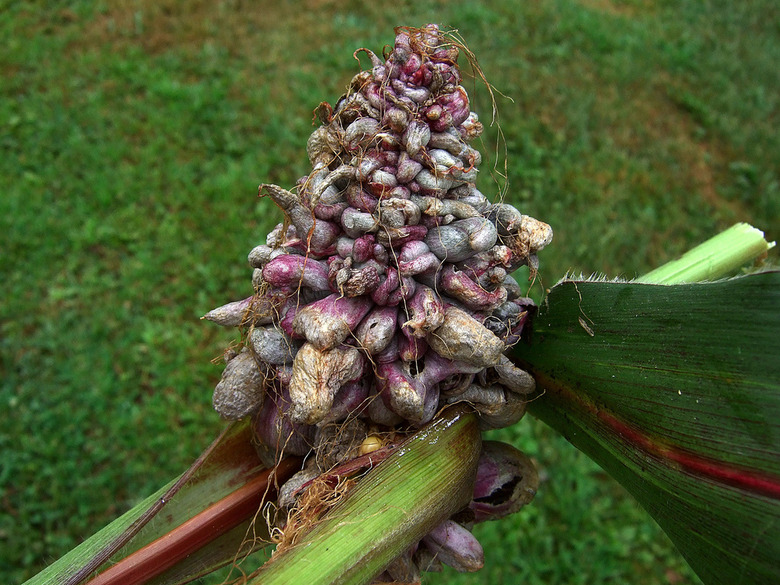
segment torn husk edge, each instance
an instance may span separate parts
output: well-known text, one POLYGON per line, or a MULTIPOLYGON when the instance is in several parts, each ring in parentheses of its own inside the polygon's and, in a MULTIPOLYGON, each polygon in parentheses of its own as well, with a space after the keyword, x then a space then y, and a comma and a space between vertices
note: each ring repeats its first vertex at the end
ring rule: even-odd
POLYGON ((300 582, 309 585, 368 583, 390 563, 439 524, 468 505, 471 499, 481 446, 481 442, 476 415, 464 406, 447 409, 431 423, 398 447, 396 451, 370 472, 294 546, 275 556, 248 581, 248 585, 300 582))

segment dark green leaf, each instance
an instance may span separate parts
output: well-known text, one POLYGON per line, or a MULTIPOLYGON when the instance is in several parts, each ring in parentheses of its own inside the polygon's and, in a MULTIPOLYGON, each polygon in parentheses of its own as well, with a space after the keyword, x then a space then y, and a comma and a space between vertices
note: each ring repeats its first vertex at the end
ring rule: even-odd
POLYGON ((535 321, 530 340, 517 348, 515 356, 535 377, 545 393, 530 405, 532 413, 550 424, 620 481, 662 526, 701 578, 709 584, 780 583, 780 272, 768 272, 714 283, 667 286, 631 283, 568 281, 554 287, 535 321))

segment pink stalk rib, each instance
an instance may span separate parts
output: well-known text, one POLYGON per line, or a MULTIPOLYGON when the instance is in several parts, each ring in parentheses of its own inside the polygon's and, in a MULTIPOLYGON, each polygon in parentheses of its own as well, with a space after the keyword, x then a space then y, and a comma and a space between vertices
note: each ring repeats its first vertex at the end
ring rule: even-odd
POLYGON ((263 503, 276 495, 276 485, 284 483, 300 466, 300 458, 292 457, 284 460, 274 468, 265 470, 229 495, 153 542, 126 557, 89 581, 85 585, 142 585, 172 567, 179 562, 250 518, 259 510, 263 503))

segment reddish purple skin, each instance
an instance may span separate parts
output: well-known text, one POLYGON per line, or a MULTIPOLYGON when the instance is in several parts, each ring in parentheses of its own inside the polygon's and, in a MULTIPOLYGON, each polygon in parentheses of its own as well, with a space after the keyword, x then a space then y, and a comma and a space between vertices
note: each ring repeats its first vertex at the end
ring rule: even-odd
POLYGON ((501 474, 499 464, 491 455, 483 450, 483 452, 480 456, 476 477, 476 481, 474 486, 473 499, 476 500, 488 497, 502 487, 503 483, 500 479, 501 474))
POLYGON ((419 360, 427 353, 428 345, 424 338, 418 338, 412 335, 408 330, 408 328, 402 327, 399 339, 399 355, 401 360, 405 362, 410 362, 419 360))
POLYGON ((452 265, 446 265, 441 272, 439 284, 442 291, 459 300, 472 309, 482 311, 489 311, 506 301, 506 291, 502 286, 491 292, 486 290, 472 280, 467 272, 459 271, 452 265))
POLYGON ((477 539, 465 528, 451 520, 447 520, 435 528, 422 539, 425 545, 443 562, 461 571, 475 571, 482 567, 484 562, 484 554, 481 546, 477 539))
POLYGON ((419 397, 423 403, 423 409, 419 416, 415 416, 416 420, 407 415, 410 421, 415 424, 423 424, 427 422, 434 416, 439 397, 438 390, 434 387, 427 387, 417 378, 411 375, 406 364, 400 361, 379 364, 376 369, 377 375, 377 390, 388 409, 393 410, 392 401, 395 388, 408 385, 419 397))
POLYGON ((470 111, 468 96, 461 86, 455 91, 448 94, 444 94, 437 98, 437 103, 441 105, 450 116, 450 125, 459 126, 468 118, 470 111))
POLYGON ((379 159, 378 153, 375 148, 367 151, 365 156, 361 158, 357 168, 356 175, 359 180, 362 183, 368 180, 368 178, 374 171, 380 167, 382 163, 379 159))
POLYGON ((284 332, 290 337, 294 339, 303 339, 303 337, 295 332, 292 325, 297 311, 302 307, 291 298, 287 303, 287 308, 282 310, 283 316, 279 323, 279 325, 284 332))
POLYGON ((364 190, 361 189, 356 185, 346 190, 346 200, 350 207, 366 212, 374 212, 378 204, 378 198, 364 190))
POLYGON ((366 342, 370 344, 369 353, 374 354, 380 353, 383 350, 375 351, 378 347, 386 348, 389 344, 391 340, 384 335, 389 331, 391 336, 396 329, 398 316, 398 309, 394 307, 380 306, 375 306, 358 326, 356 332, 357 339, 361 342, 366 342), (381 341, 373 340, 367 342, 367 340, 372 337, 377 335, 382 332, 382 337, 381 341))
POLYGON ((372 173, 368 182, 368 188, 370 193, 381 199, 383 198, 387 198, 390 191, 397 186, 397 180, 395 176, 396 169, 393 167, 384 167, 372 173))
MULTIPOLYGON (((422 398, 424 405, 422 418, 411 422, 422 424, 429 421, 435 414, 439 399, 438 384, 449 377, 464 374, 471 374, 483 369, 444 358, 431 350, 424 354, 414 366, 399 360, 380 361, 377 355, 374 361, 378 364, 376 369, 377 375, 377 388, 387 408, 392 410, 391 391, 394 386, 405 382, 422 398), (412 375, 410 371, 411 366, 420 372, 416 375, 412 375)), ((403 346, 403 336, 396 334, 397 344, 399 348, 403 346)))
POLYGON ((412 159, 407 156, 401 158, 399 162, 397 177, 400 183, 407 183, 413 179, 422 168, 422 166, 419 162, 412 159))
POLYGON ((380 85, 376 82, 372 82, 363 88, 363 92, 371 105, 375 108, 382 110, 387 107, 385 100, 381 92, 380 85))
POLYGON ((431 328, 431 324, 436 323, 440 324, 440 320, 443 319, 444 307, 439 297, 433 292, 431 288, 419 283, 416 292, 408 301, 405 307, 406 313, 411 324, 406 327, 410 335, 414 334, 413 326, 418 327, 421 331, 418 330, 418 336, 424 336, 431 328))
MULTIPOLYGON (((462 79, 459 71, 457 67, 454 67, 457 57, 453 60, 446 57, 439 62, 434 64, 434 70, 437 71, 446 85, 457 86, 461 83, 462 79)), ((434 55, 433 60, 438 60, 434 55)))
POLYGON ((475 374, 483 368, 476 366, 472 366, 459 361, 452 360, 445 358, 433 351, 426 353, 424 367, 419 377, 423 384, 427 386, 433 386, 438 384, 449 377, 461 374, 475 374))
POLYGON ((427 252, 410 261, 402 261, 399 259, 398 267, 402 275, 410 276, 433 271, 439 268, 442 263, 432 252, 427 252))
POLYGON ((219 324, 226 326, 239 326, 243 320, 247 310, 255 297, 251 296, 239 301, 229 303, 219 308, 220 312, 218 316, 211 315, 217 310, 207 313, 209 319, 219 324))
POLYGON ((517 343, 521 338, 522 331, 526 322, 528 318, 528 313, 524 314, 511 329, 509 333, 504 340, 504 342, 507 346, 511 346, 517 343))
POLYGON ((444 47, 436 50, 431 56, 431 60, 437 64, 447 65, 449 67, 456 64, 459 52, 456 47, 444 47))
POLYGON ((426 87, 430 86, 433 79, 433 68, 432 63, 426 62, 414 72, 410 74, 408 79, 411 84, 418 85, 426 87))
POLYGON ((407 243, 402 247, 398 255, 399 264, 402 262, 410 262, 417 258, 421 255, 427 253, 430 249, 424 241, 415 240, 407 243))
POLYGON ((338 221, 347 205, 344 201, 343 203, 327 204, 317 204, 314 208, 315 217, 319 219, 334 222, 338 221))
POLYGON ((420 223, 430 230, 440 226, 444 217, 436 215, 438 216, 423 215, 420 223))
MULTIPOLYGON (((509 445, 494 441, 484 441, 478 465, 472 501, 469 506, 474 514, 474 522, 481 522, 499 519, 517 511, 518 507, 529 500, 527 489, 516 489, 524 480, 523 476, 530 471, 526 468, 529 464, 519 452, 509 445)), ((528 486, 528 477, 524 479, 528 486)))
POLYGON ((285 454, 302 456, 308 453, 314 445, 314 436, 316 428, 312 425, 297 424, 292 422, 287 415, 291 404, 286 384, 281 391, 277 388, 270 389, 262 406, 253 418, 253 427, 256 437, 265 445, 281 453, 283 448, 285 454))
POLYGON ((453 121, 452 114, 447 110, 443 108, 438 104, 435 104, 430 107, 427 115, 434 115, 438 117, 434 120, 431 120, 430 125, 432 131, 439 132, 444 131, 453 126, 453 121))
POLYGON ((397 185, 390 190, 387 194, 388 200, 389 198, 406 199, 410 199, 411 194, 409 189, 402 185, 397 185))
POLYGON ((370 298, 366 296, 350 297, 345 297, 338 293, 334 293, 324 298, 306 305, 307 311, 313 311, 345 321, 351 331, 358 325, 372 307, 372 303, 370 298))
MULTIPOLYGON (((386 305, 395 306, 402 302, 407 300, 413 296, 416 290, 417 282, 412 277, 402 276, 398 287, 391 292, 388 296, 386 305)), ((389 272, 394 272, 394 270, 390 270, 389 272)))
POLYGON ((396 248, 402 246, 411 241, 423 240, 428 231, 427 228, 422 225, 408 225, 398 229, 396 233, 392 235, 391 243, 391 247, 396 248))
POLYGON ((373 361, 378 364, 385 364, 394 362, 399 359, 399 345, 398 336, 394 334, 393 338, 386 348, 373 356, 373 361))
POLYGON ((321 262, 308 257, 292 254, 285 254, 272 259, 263 269, 263 279, 274 287, 289 290, 295 290, 300 286, 322 291, 330 290, 327 267, 321 262))
POLYGON ((368 397, 369 388, 370 384, 368 379, 364 379, 350 382, 344 385, 335 395, 331 409, 322 422, 334 422, 344 420, 349 415, 361 412, 366 407, 365 403, 368 397))
POLYGON ((418 240, 407 242, 403 247, 398 256, 398 266, 402 275, 409 276, 437 269, 441 263, 435 255, 431 253, 429 248, 425 242, 418 240))
POLYGON ((372 234, 366 234, 356 239, 352 249, 352 257, 355 262, 364 262, 373 257, 374 246, 376 242, 375 236, 372 234))
POLYGON ((489 270, 499 266, 505 268, 511 265, 512 255, 511 251, 507 248, 496 254, 493 250, 478 253, 471 257, 456 264, 459 270, 467 272, 474 281, 481 277, 489 270))
POLYGON ((400 68, 400 74, 398 78, 402 81, 407 81, 409 76, 415 73, 422 65, 422 60, 419 54, 411 52, 411 48, 409 48, 410 52, 407 59, 400 68))
POLYGON ((399 286, 400 279, 396 270, 391 269, 386 272, 379 286, 375 289, 371 295, 373 301, 379 305, 386 305, 390 294, 392 292, 399 286))
MULTIPOLYGON (((336 251, 338 255, 345 259, 352 255, 355 243, 355 239, 349 237, 345 235, 337 239, 336 246, 336 251)), ((330 263, 330 257, 327 262, 330 263)))
POLYGON ((307 252, 319 256, 323 256, 331 254, 335 252, 335 241, 342 233, 341 227, 335 223, 324 220, 315 220, 312 228, 302 233, 303 230, 298 230, 298 236, 307 246, 307 252))

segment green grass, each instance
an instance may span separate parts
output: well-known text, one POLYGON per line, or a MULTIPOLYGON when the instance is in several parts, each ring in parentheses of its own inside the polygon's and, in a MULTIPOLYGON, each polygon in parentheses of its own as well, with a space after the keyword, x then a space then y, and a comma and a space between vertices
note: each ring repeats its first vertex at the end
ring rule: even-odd
MULTIPOLYGON (((477 56, 488 80, 513 100, 497 99, 508 164, 508 201, 555 227, 555 242, 542 255, 542 286, 550 286, 567 270, 634 276, 658 265, 739 220, 764 228, 769 240, 780 237, 779 139, 775 130, 780 92, 778 8, 768 0, 740 5, 725 1, 557 0, 534 2, 397 1, 386 5, 356 2, 129 2, 2 3, 0 69, 0 417, 0 576, 5 583, 21 582, 185 468, 222 426, 210 406, 210 393, 222 370, 211 362, 235 336, 197 319, 210 308, 248 295, 250 272, 244 256, 281 217, 255 190, 261 181, 290 185, 307 170, 304 148, 314 107, 322 100, 334 102, 357 67, 351 52, 362 45, 378 51, 393 39, 392 27, 437 22, 457 28, 477 56)), ((584 457, 542 425, 529 420, 502 434, 537 459, 545 479, 535 504, 513 518, 476 529, 486 548, 487 567, 478 574, 432 576, 427 583, 697 583, 666 537, 625 492, 584 457)), ((489 95, 476 81, 469 92, 483 120, 490 121, 489 95)), ((483 150, 491 161, 502 154, 495 125, 486 132, 483 150)), ((494 197, 502 187, 490 179, 487 162, 479 188, 494 197)))

